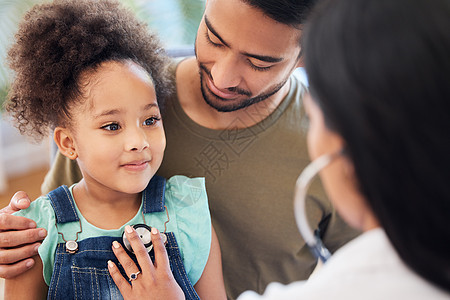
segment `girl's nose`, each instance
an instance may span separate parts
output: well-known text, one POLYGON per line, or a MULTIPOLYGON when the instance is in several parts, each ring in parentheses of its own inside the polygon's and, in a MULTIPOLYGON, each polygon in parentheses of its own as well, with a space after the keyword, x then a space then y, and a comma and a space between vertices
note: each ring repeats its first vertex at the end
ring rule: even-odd
POLYGON ((135 151, 140 152, 144 150, 149 147, 149 143, 147 137, 147 136, 142 128, 137 128, 133 130, 130 130, 124 134, 127 134, 126 141, 126 150, 129 151, 135 151))

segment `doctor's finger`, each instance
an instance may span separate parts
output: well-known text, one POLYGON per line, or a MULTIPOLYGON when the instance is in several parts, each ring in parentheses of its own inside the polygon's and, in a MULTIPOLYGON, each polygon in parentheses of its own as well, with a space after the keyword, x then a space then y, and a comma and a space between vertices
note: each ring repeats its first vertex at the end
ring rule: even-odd
POLYGON ((129 241, 141 269, 143 273, 148 273, 154 271, 154 267, 150 257, 147 250, 139 236, 137 232, 131 226, 127 226, 125 229, 127 239, 129 241))
POLYGON ((170 268, 168 256, 167 252, 160 233, 155 227, 153 227, 151 237, 154 249, 155 257, 155 267, 161 270, 167 271, 171 273, 170 268))
POLYGON ((108 262, 108 270, 115 283, 119 290, 122 295, 125 296, 131 292, 131 286, 128 282, 128 280, 124 278, 117 266, 111 260, 109 261, 108 262))
POLYGON ((138 267, 135 263, 130 257, 121 244, 116 241, 114 241, 112 245, 112 248, 115 255, 125 271, 125 272, 128 277, 127 280, 131 274, 139 271, 138 267))

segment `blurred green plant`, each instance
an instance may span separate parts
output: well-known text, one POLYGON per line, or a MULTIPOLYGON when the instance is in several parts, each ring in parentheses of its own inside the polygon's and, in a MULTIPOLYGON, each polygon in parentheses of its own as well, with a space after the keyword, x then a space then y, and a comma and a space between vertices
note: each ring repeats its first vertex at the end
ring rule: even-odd
POLYGON ((1 113, 3 103, 6 98, 8 90, 8 86, 4 86, 0 88, 0 111, 1 113))
POLYGON ((3 106, 9 84, 9 80, 10 72, 5 61, 8 48, 12 41, 17 28, 18 23, 26 11, 33 5, 39 2, 38 0, 0 0, 0 111, 3 106))
MULTIPOLYGON (((141 20, 148 23, 151 29, 157 32, 166 48, 193 47, 197 30, 204 8, 205 0, 119 0, 126 6, 136 13, 137 17, 141 20)), ((34 4, 43 2, 46 0, 0 0, 0 112, 3 106, 10 80, 9 80, 11 73, 8 68, 5 61, 8 49, 13 40, 19 22, 27 10, 31 8, 34 4)))
POLYGON ((133 2, 136 7, 137 16, 142 20, 148 22, 149 26, 157 32, 161 38, 166 48, 170 48, 183 47, 188 45, 193 46, 198 28, 203 12, 206 0, 124 0, 128 2, 133 2))

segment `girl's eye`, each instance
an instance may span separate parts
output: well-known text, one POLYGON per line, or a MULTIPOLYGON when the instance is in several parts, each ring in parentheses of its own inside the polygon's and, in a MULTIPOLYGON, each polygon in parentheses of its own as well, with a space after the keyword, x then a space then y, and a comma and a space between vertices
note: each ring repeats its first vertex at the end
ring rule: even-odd
POLYGON ((147 119, 144 122, 144 126, 151 126, 156 124, 160 119, 160 118, 155 117, 151 117, 147 119))
POLYGON ((120 129, 120 126, 119 125, 115 123, 113 123, 100 127, 103 129, 110 131, 115 131, 120 129))

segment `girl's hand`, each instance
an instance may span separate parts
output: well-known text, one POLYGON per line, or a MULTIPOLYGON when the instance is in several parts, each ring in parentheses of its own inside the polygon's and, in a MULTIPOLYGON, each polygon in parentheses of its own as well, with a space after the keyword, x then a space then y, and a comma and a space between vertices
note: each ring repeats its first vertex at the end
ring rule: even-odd
POLYGON ((135 230, 129 226, 125 227, 126 236, 135 254, 141 270, 138 274, 139 269, 118 242, 113 242, 113 251, 129 277, 133 274, 138 273, 136 279, 130 281, 131 285, 128 280, 124 278, 117 267, 112 261, 108 261, 109 272, 120 291, 124 299, 185 299, 184 294, 174 278, 169 265, 169 260, 159 232, 156 228, 152 228, 151 236, 155 257, 155 264, 153 264, 149 255, 146 249, 135 230))

